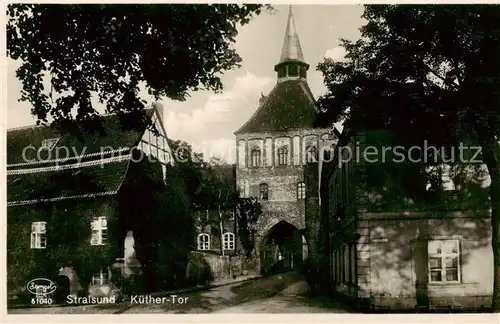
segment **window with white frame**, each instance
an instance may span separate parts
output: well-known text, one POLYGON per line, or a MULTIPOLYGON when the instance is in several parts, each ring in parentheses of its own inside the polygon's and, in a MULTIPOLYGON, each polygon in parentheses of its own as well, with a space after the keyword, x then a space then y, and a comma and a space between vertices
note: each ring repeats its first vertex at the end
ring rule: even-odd
POLYGON ((228 232, 223 234, 223 246, 224 250, 234 250, 235 241, 235 237, 233 233, 228 232))
POLYGON ((103 285, 108 284, 109 280, 109 274, 107 268, 106 270, 102 270, 98 273, 93 275, 92 278, 92 285, 103 285))
POLYGON ((460 247, 459 240, 455 239, 451 240, 432 240, 428 242, 428 249, 429 283, 456 283, 460 281, 460 247))
POLYGON ((93 219, 91 225, 91 239, 90 244, 93 245, 103 245, 107 243, 107 221, 106 216, 101 216, 93 219))
POLYGON ((198 235, 198 239, 197 243, 198 247, 198 250, 209 250, 210 248, 210 237, 209 235, 205 233, 202 233, 198 235))
POLYGON ((38 222, 33 222, 31 226, 31 238, 30 243, 31 249, 42 249, 46 248, 46 222, 44 221, 36 221, 38 222))
POLYGON ((305 199, 306 192, 305 189, 305 183, 303 182, 301 182, 297 184, 297 199, 305 199))

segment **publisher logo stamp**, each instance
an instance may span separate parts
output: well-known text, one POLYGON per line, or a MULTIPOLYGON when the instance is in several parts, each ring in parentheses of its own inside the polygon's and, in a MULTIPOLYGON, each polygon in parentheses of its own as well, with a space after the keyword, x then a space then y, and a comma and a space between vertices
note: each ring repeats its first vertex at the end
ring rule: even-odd
POLYGON ((27 291, 36 296, 31 299, 31 304, 38 305, 48 305, 52 304, 52 298, 49 296, 56 291, 57 285, 52 281, 48 279, 44 278, 37 278, 30 281, 27 285, 27 291))

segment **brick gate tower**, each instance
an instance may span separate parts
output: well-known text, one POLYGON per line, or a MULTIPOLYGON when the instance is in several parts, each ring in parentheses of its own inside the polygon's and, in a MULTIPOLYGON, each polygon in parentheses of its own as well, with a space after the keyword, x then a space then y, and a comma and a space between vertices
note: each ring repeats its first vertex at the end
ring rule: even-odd
POLYGON ((338 131, 324 128, 314 128, 313 123, 316 117, 315 100, 307 82, 307 74, 309 67, 304 58, 296 28, 292 11, 290 6, 284 41, 280 58, 274 69, 277 74, 277 83, 269 94, 260 98, 256 111, 246 123, 235 132, 237 148, 236 180, 241 195, 247 197, 257 197, 261 204, 263 212, 257 223, 253 260, 257 271, 262 271, 262 248, 268 237, 275 227, 283 225, 297 230, 301 246, 301 259, 314 256, 317 245, 319 226, 318 175, 317 161, 319 149, 338 135, 338 131))

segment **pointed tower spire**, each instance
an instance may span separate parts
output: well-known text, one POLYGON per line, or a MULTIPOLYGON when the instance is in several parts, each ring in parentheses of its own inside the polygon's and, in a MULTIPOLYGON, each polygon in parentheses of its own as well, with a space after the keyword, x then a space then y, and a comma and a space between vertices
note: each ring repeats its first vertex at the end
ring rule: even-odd
POLYGON ((279 62, 275 67, 275 71, 278 72, 278 82, 291 79, 298 79, 300 78, 305 79, 309 65, 305 62, 297 31, 296 28, 292 9, 292 5, 290 5, 287 23, 283 45, 279 62))
POLYGON ((283 46, 279 63, 283 63, 283 62, 291 60, 295 60, 300 61, 305 63, 299 39, 296 28, 292 8, 292 4, 289 7, 289 12, 287 24, 283 46))

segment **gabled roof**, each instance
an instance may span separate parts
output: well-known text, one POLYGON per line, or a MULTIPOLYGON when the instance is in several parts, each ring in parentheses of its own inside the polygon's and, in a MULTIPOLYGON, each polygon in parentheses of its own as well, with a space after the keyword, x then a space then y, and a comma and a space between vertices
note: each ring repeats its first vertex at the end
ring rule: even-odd
MULTIPOLYGON (((83 141, 70 134, 61 134, 56 130, 48 126, 30 126, 13 129, 7 131, 7 165, 8 169, 19 168, 30 166, 49 165, 55 163, 57 158, 61 159, 68 158, 83 157, 81 156, 100 158, 103 151, 116 151, 134 147, 141 138, 143 131, 131 131, 123 129, 119 119, 115 114, 104 116, 104 126, 105 134, 103 135, 83 131, 83 141), (51 138, 60 138, 54 149, 49 152, 48 150, 42 150, 37 153, 42 144, 42 140, 51 138)), ((148 109, 147 114, 152 117, 153 109, 148 109)))
POLYGON ((253 133, 269 131, 285 131, 290 129, 313 128, 313 124, 317 113, 314 98, 310 89, 306 81, 302 79, 289 80, 278 82, 261 106, 257 110, 247 123, 235 132, 235 134, 248 133, 253 133))
MULTIPOLYGON (((7 137, 7 206, 31 204, 47 201, 96 197, 116 194, 120 188, 126 176, 131 157, 130 153, 131 149, 137 146, 145 131, 124 129, 117 115, 112 114, 104 116, 104 135, 87 132, 83 132, 83 141, 70 134, 61 134, 48 126, 30 126, 8 130, 7 137), (43 150, 36 154, 44 139, 59 138, 55 146, 51 151, 43 150)), ((153 118, 153 113, 159 118, 162 134, 165 128, 161 122, 161 108, 155 105, 153 109, 147 109, 148 118, 153 118)))
POLYGON ((7 175, 7 206, 32 204, 42 202, 103 196, 116 194, 120 188, 125 178, 130 160, 131 159, 126 156, 121 159, 115 159, 114 161, 101 164, 99 160, 89 164, 71 165, 73 168, 61 169, 42 169, 38 172, 22 173, 17 173, 25 170, 18 170, 7 175))

